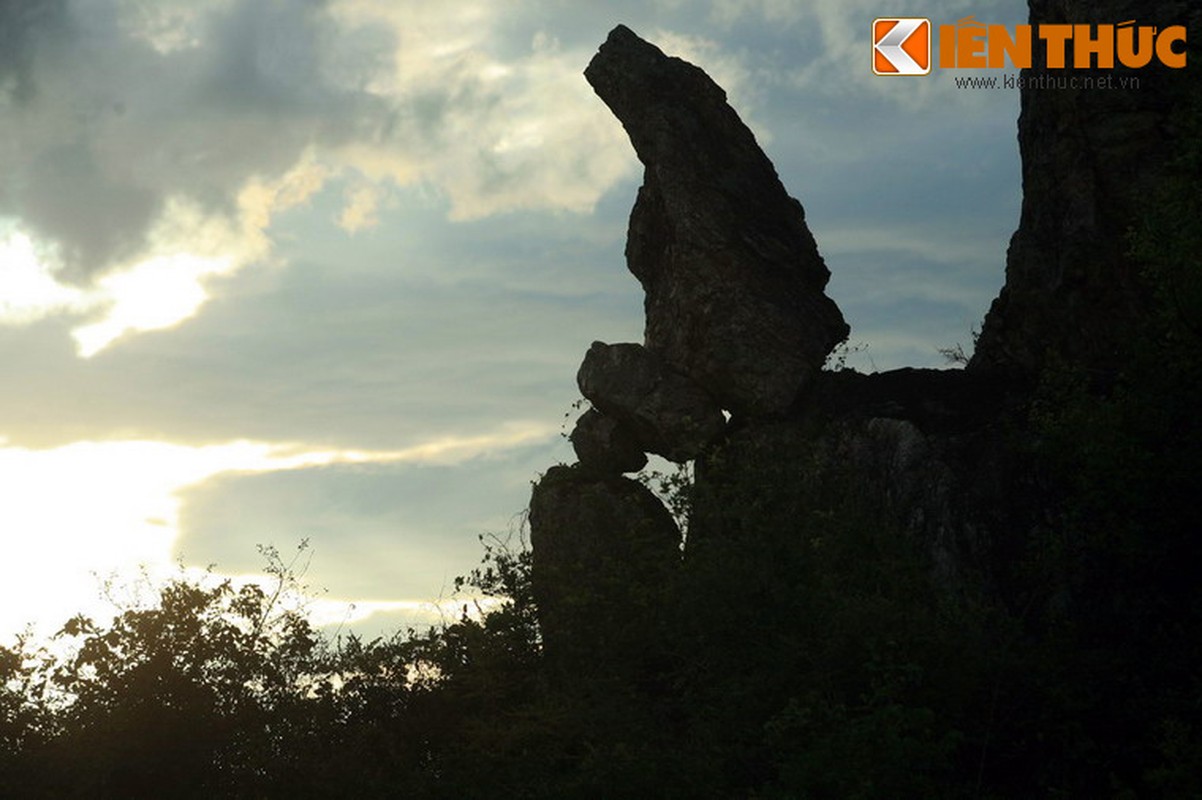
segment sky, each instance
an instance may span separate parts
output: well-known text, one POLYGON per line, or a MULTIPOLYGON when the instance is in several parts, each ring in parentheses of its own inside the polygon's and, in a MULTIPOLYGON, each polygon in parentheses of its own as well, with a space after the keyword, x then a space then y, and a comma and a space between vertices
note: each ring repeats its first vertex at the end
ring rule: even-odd
POLYGON ((642 173, 624 132, 580 74, 610 29, 618 23, 706 70, 722 86, 800 202, 833 276, 828 289, 852 327, 850 365, 865 371, 945 365, 938 348, 967 346, 1003 279, 1004 255, 1020 205, 1016 89, 960 89, 949 74, 879 78, 870 71, 870 25, 878 16, 927 16, 937 25, 965 16, 1010 25, 1026 21, 1019 0, 926 3, 879 0, 644 0, 640 2, 347 0, 41 0, 0 4, 0 546, 0 640, 32 623, 49 632, 75 612, 104 613, 104 586, 187 570, 250 579, 264 571, 259 544, 304 551, 315 616, 320 623, 374 632, 436 619, 455 607, 452 582, 480 562, 480 535, 519 536, 532 482, 551 465, 573 459, 564 435, 575 415, 575 372, 591 341, 641 341, 642 295, 623 258, 626 223, 642 173))

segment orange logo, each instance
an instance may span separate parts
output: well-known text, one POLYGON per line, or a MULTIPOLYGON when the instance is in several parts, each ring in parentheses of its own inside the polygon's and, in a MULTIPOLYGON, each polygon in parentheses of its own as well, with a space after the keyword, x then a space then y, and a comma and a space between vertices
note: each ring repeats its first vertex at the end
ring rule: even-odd
MULTIPOLYGON (((956 22, 939 26, 938 57, 940 69, 1004 69, 1007 65, 1021 69, 1033 67, 1036 40, 1041 41, 1046 51, 1046 68, 1051 69, 1113 69, 1119 66, 1135 69, 1144 67, 1155 61, 1175 70, 1185 68, 1187 59, 1186 44, 1187 31, 1184 25, 1154 26, 1138 25, 1134 19, 1112 24, 1053 24, 1008 26, 981 23, 969 15, 956 22)), ((927 75, 932 69, 932 26, 927 18, 876 18, 872 24, 872 46, 873 72, 878 75, 927 75)))
POLYGON ((872 35, 873 49, 873 72, 878 75, 924 75, 929 73, 931 68, 931 22, 925 18, 878 18, 873 21, 872 35))
POLYGON ((1186 67, 1186 27, 1179 25, 1163 27, 1137 26, 1135 20, 1101 25, 1068 24, 1018 25, 1012 35, 1006 26, 980 23, 969 15, 953 25, 941 25, 939 35, 940 68, 1004 68, 1007 61, 1016 68, 1030 68, 1033 62, 1033 39, 1038 38, 1046 43, 1046 66, 1050 69, 1076 69, 1113 69, 1118 64, 1130 68, 1142 68, 1155 59, 1168 67, 1178 69, 1186 67))

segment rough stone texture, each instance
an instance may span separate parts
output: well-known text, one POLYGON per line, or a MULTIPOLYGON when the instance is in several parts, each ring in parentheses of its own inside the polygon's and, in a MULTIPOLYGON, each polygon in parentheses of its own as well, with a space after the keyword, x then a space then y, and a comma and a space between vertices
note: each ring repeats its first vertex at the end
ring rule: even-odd
MULTIPOLYGON (((733 426, 723 443, 698 460, 687 553, 701 552, 716 537, 746 541, 748 547, 773 547, 772 536, 791 538, 805 531, 813 516, 845 518, 851 508, 858 515, 856 524, 882 524, 911 538, 928 554, 932 576, 951 591, 989 582, 989 561, 997 549, 995 535, 999 530, 1022 531, 1031 527, 1022 498, 1028 496, 1019 465, 1008 456, 997 427, 976 418, 969 404, 961 405, 938 385, 941 379, 922 373, 871 386, 859 380, 853 385, 870 390, 874 401, 852 405, 824 403, 789 418, 733 426), (931 384, 944 412, 927 418, 925 428, 904 417, 914 407, 909 393, 923 383, 931 384)), ((825 397, 848 397, 843 387, 820 389, 825 397)))
POLYGON ((630 663, 636 656, 625 649, 625 642, 648 642, 644 625, 651 624, 664 582, 680 563, 680 532, 665 506, 641 483, 622 477, 599 478, 578 467, 557 466, 550 469, 533 489, 529 513, 530 538, 533 551, 532 586, 540 614, 544 646, 551 657, 571 665, 630 663))
POLYGON ((602 414, 595 409, 589 409, 579 419, 569 438, 581 465, 586 469, 601 474, 619 475, 623 473, 640 471, 647 463, 647 458, 636 438, 615 419, 602 414))
MULTIPOLYGON (((1104 375, 1115 371, 1120 345, 1147 312, 1146 292, 1140 281, 1140 268, 1129 258, 1128 230, 1139 224, 1141 212, 1163 182, 1181 132, 1174 127, 1173 112, 1198 66, 1192 63, 1187 69, 1113 69, 1113 79, 1138 77, 1139 89, 1051 88, 1022 90, 1018 134, 1022 165, 1023 197, 1020 223, 1007 252, 1005 285, 987 314, 969 369, 1003 371, 1023 377, 1034 377, 1050 356, 1104 375)), ((1030 0, 1031 23, 1113 23, 1135 19, 1140 26, 1186 24, 1193 47, 1189 59, 1199 56, 1192 39, 1202 27, 1202 6, 1195 2, 1135 2, 1131 0, 1030 0)), ((1022 72, 1026 79, 1065 77, 1065 71, 1039 67, 1046 61, 1037 37, 1036 67, 1022 72)), ((1111 70, 1096 72, 1073 71, 1073 75, 1111 75, 1111 70)))
POLYGON ((610 345, 600 342, 593 342, 578 372, 577 380, 580 390, 603 414, 616 420, 635 437, 642 450, 679 462, 693 459, 724 430, 725 420, 715 401, 699 386, 685 376, 671 369, 657 355, 640 345, 631 343, 610 345))
MULTIPOLYGON (((1188 70, 1117 70, 1114 77, 1140 77, 1139 90, 1023 89, 1019 127, 1024 193, 1021 222, 1007 253, 1006 284, 987 316, 971 365, 966 371, 901 369, 867 376, 850 371, 820 374, 811 395, 784 420, 731 425, 725 443, 697 462, 698 496, 715 498, 690 522, 689 543, 702 545, 713 534, 742 536, 746 530, 790 530, 789 519, 820 509, 841 491, 851 491, 864 508, 884 515, 926 548, 937 575, 954 586, 966 580, 985 586, 1022 559, 1024 543, 1049 521, 1044 516, 1056 499, 1047 495, 1027 419, 1033 381, 1050 358, 1105 378, 1122 367, 1124 338, 1145 322, 1149 302, 1138 265, 1129 256, 1128 233, 1155 199, 1180 145, 1173 105, 1180 105, 1188 70), (741 519, 724 511, 729 498, 763 509, 763 519, 741 519), (792 482, 774 481, 781 473, 794 476, 792 482)), ((1133 19, 1140 25, 1186 24, 1191 32, 1202 27, 1202 9, 1196 3, 1059 0, 1031 0, 1031 23, 1112 23, 1133 19)))
POLYGON ((849 331, 836 304, 822 293, 830 275, 806 225, 801 203, 788 196, 774 169, 749 130, 726 102, 725 93, 698 67, 668 56, 621 25, 614 29, 584 72, 588 81, 623 124, 646 171, 630 221, 626 254, 629 267, 645 289, 645 345, 703 385, 725 408, 737 413, 765 414, 785 410, 819 370, 827 354, 849 331))

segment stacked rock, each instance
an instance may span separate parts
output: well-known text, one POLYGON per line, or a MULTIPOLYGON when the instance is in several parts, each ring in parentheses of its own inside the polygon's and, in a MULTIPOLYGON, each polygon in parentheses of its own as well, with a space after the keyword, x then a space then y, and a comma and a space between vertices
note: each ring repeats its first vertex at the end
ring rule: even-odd
POLYGON ((577 670, 603 649, 625 664, 637 661, 620 646, 633 620, 646 619, 658 592, 680 560, 681 534, 668 511, 649 489, 623 475, 644 468, 649 452, 681 464, 700 457, 725 434, 727 410, 736 417, 759 418, 784 413, 810 389, 827 355, 849 332, 835 303, 823 293, 830 275, 806 225, 801 204, 787 194, 772 165, 721 90, 700 68, 665 54, 621 25, 613 30, 585 71, 585 78, 623 124, 646 171, 630 220, 626 253, 628 267, 645 289, 645 343, 592 344, 577 375, 580 391, 592 403, 570 435, 579 463, 550 469, 534 488, 529 515, 535 597, 539 605, 546 652, 577 670))

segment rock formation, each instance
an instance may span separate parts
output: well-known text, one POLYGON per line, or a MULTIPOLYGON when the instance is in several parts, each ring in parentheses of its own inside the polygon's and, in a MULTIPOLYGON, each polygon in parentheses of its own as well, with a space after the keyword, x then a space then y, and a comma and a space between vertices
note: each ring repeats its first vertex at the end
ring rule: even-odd
POLYGON ((618 25, 585 71, 586 78, 624 125, 647 171, 630 219, 627 261, 646 292, 645 345, 593 343, 578 372, 579 389, 592 404, 570 436, 580 464, 551 469, 534 488, 529 519, 534 557, 533 584, 541 606, 547 651, 570 661, 569 651, 590 659, 601 641, 620 659, 620 620, 636 617, 636 606, 654 598, 665 574, 679 559, 680 532, 661 502, 643 486, 620 476, 643 467, 650 452, 680 463, 700 458, 725 435, 725 408, 743 420, 783 414, 811 392, 826 355, 849 331, 836 305, 822 293, 830 275, 806 226, 801 203, 788 196, 771 164, 727 101, 724 92, 699 68, 666 54, 618 25), (631 585, 630 570, 649 570, 636 599, 617 587, 631 585), (584 605, 589 613, 560 613, 584 605))
POLYGON ((669 368, 653 352, 633 343, 610 345, 595 341, 587 353, 578 373, 577 382, 582 393, 602 413, 622 424, 645 451, 679 462, 695 459, 724 430, 725 420, 720 409, 704 390, 683 375, 669 368))
POLYGON ((626 255, 629 268, 646 290, 646 347, 705 387, 723 407, 737 414, 783 412, 812 380, 829 352, 849 331, 836 305, 822 293, 830 275, 806 225, 801 204, 787 194, 770 162, 726 99, 725 93, 698 67, 666 55, 622 25, 613 30, 585 71, 586 79, 623 124, 646 171, 630 220, 626 255))
MULTIPOLYGON (((654 542, 647 575, 648 595, 677 563, 670 517, 651 493, 619 475, 638 468, 643 451, 697 464, 684 564, 711 541, 755 535, 793 536, 799 519, 834 513, 848 497, 865 520, 910 537, 924 548, 932 571, 946 587, 988 592, 1047 518, 1048 501, 1030 424, 1033 390, 1048 364, 1069 363, 1091 374, 1117 369, 1125 336, 1138 327, 1153 299, 1130 252, 1129 231, 1140 223, 1140 204, 1170 173, 1177 138, 1171 101, 1187 76, 1153 69, 1140 72, 1140 91, 1023 88, 1019 133, 1024 186, 1022 217, 1007 254, 1007 282, 985 320, 977 350, 966 370, 897 370, 876 375, 820 371, 825 356, 849 331, 836 305, 822 293, 829 275, 797 201, 787 195, 772 166, 716 85, 696 66, 668 56, 621 25, 612 31, 584 75, 623 124, 646 171, 628 226, 627 263, 646 292, 645 344, 592 345, 577 379, 593 406, 572 435, 581 465, 554 469, 535 487, 530 516, 536 583, 552 650, 557 639, 584 643, 590 635, 557 612, 582 580, 592 603, 632 609, 632 598, 611 597, 594 565, 607 553, 616 562, 638 542, 654 542)), ((1124 2, 1089 5, 1075 0, 1031 0, 1032 22, 1111 22, 1135 15, 1124 2)), ((1163 2, 1157 12, 1139 17, 1140 25, 1202 24, 1202 12, 1163 2)))
MULTIPOLYGON (((1130 257, 1129 230, 1139 222, 1141 210, 1160 190, 1173 170, 1174 141, 1182 135, 1170 118, 1179 103, 1185 82, 1196 80, 1188 71, 1156 68, 1074 71, 1073 80, 1088 76, 1104 81, 1139 80, 1139 87, 1128 90, 1056 85, 1069 79, 1062 71, 1036 67, 1023 72, 1024 79, 1051 79, 1051 87, 1022 90, 1018 134, 1022 163, 1023 196, 1021 218, 1006 255, 1006 283, 985 318, 970 369, 999 370, 1020 377, 1033 377, 1051 356, 1101 374, 1114 373, 1123 341, 1146 319, 1149 299, 1130 257)), ((1089 3, 1078 0, 1030 0, 1032 22, 1112 23, 1135 18, 1140 26, 1185 25, 1191 36, 1202 27, 1202 12, 1196 4, 1167 2, 1146 5, 1126 2, 1089 3)), ((1042 40, 1037 40, 1036 64, 1046 63, 1042 40)))

